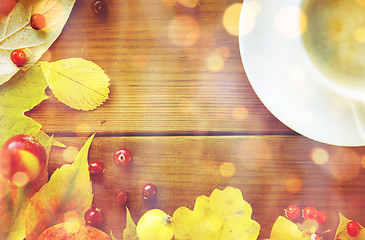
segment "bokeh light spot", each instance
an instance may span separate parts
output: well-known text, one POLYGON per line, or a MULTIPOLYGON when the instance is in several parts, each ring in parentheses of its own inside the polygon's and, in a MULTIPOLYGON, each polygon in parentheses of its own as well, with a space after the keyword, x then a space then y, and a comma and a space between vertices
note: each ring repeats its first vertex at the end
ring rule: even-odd
POLYGON ((88 137, 91 133, 91 126, 90 128, 89 124, 85 123, 81 123, 77 125, 76 126, 76 130, 75 128, 76 132, 75 130, 77 136, 80 137, 88 137))
MULTIPOLYGON (((223 17, 223 25, 227 32, 232 35, 237 36, 238 36, 239 32, 239 27, 240 17, 242 5, 241 3, 235 3, 231 5, 226 9, 225 9, 223 17)), ((252 9, 251 8, 247 8, 247 14, 243 14, 247 16, 247 20, 246 17, 244 20, 249 22, 248 26, 252 25, 249 23, 253 20, 252 19, 251 17, 255 17, 255 15, 252 9)))
POLYGON ((302 181, 299 177, 295 176, 290 176, 286 181, 286 191, 292 194, 295 194, 301 191, 302 187, 302 181))
POLYGON ((65 150, 63 150, 62 156, 64 159, 66 163, 73 163, 76 158, 76 156, 77 156, 79 152, 77 148, 72 146, 67 147, 65 150))
POLYGON ((246 107, 242 106, 238 106, 234 107, 232 112, 233 118, 237 121, 245 121, 248 115, 248 111, 246 107))
POLYGON ((133 66, 136 68, 140 69, 144 69, 148 67, 150 62, 149 56, 145 54, 141 54, 139 55, 134 55, 133 58, 133 66))
POLYGON ((29 178, 27 174, 27 173, 20 171, 17 172, 13 175, 12 180, 13 184, 18 187, 23 187, 28 184, 29 180, 29 178))
POLYGON ((306 30, 307 26, 307 19, 306 15, 302 12, 302 10, 296 7, 285 7, 278 11, 278 12, 275 17, 275 27, 279 35, 286 38, 296 38, 300 37, 302 33, 306 30))
POLYGON ((219 167, 219 171, 221 175, 221 176, 226 177, 228 178, 233 176, 235 172, 235 167, 233 163, 231 162, 223 162, 219 167))
POLYGON ((329 155, 327 151, 322 148, 313 148, 311 152, 311 158, 314 163, 319 165, 323 165, 327 163, 329 159, 329 155))
POLYGON ((195 44, 199 38, 200 34, 200 28, 198 24, 195 19, 189 16, 184 15, 180 15, 171 21, 168 27, 168 35, 173 44, 177 46, 183 47, 187 47, 191 46, 195 44))
POLYGON ((219 46, 221 47, 216 48, 215 53, 217 54, 225 60, 227 60, 230 56, 230 51, 228 47, 224 46, 219 46))
POLYGON ((357 42, 364 43, 365 41, 365 28, 359 28, 355 30, 354 34, 354 38, 357 42))
POLYGON ((360 168, 361 168, 361 159, 359 155, 354 151, 348 148, 342 148, 337 150, 334 154, 331 154, 331 156, 329 160, 330 169, 333 176, 337 179, 341 181, 347 181, 352 179, 358 176, 360 168))
POLYGON ((199 3, 199 0, 177 0, 178 3, 185 7, 192 8, 196 7, 199 3))
POLYGON ((223 70, 225 65, 224 59, 219 55, 215 54, 213 54, 207 58, 207 65, 209 69, 210 70, 214 72, 219 72, 223 70))

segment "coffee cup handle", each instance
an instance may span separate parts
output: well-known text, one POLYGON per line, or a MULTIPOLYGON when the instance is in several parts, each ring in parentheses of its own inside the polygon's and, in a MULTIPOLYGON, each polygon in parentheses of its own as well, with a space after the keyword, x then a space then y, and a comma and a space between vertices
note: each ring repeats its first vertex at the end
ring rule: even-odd
POLYGON ((359 131, 361 138, 365 140, 365 101, 353 100, 351 100, 351 106, 355 121, 356 126, 359 131))

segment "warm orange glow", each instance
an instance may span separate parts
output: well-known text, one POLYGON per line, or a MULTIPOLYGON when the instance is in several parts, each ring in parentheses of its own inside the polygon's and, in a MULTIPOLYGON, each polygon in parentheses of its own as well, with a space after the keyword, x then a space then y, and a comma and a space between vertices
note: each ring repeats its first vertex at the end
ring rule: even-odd
POLYGON ((207 65, 210 71, 211 70, 213 72, 219 72, 223 70, 225 65, 224 59, 220 56, 216 54, 214 54, 209 57, 208 57, 207 61, 207 65))
POLYGON ((133 66, 136 68, 140 69, 144 69, 148 67, 150 62, 149 56, 145 54, 141 54, 139 55, 134 55, 133 58, 133 66))
POLYGON ((79 218, 80 220, 80 215, 77 211, 73 210, 68 210, 70 211, 66 211, 63 216, 63 221, 69 223, 71 223, 75 225, 75 224, 77 225, 81 225, 80 221, 79 218))
POLYGON ((365 0, 356 0, 357 3, 362 6, 365 6, 365 0))
POLYGON ((76 147, 70 146, 63 150, 62 156, 64 159, 66 163, 70 163, 74 162, 75 158, 76 160, 76 156, 77 156, 79 151, 78 150, 76 147))
POLYGON ((12 178, 12 182, 15 186, 19 187, 23 187, 28 184, 29 180, 29 178, 27 174, 28 173, 22 172, 19 171, 14 174, 12 178))
POLYGON ((81 123, 77 125, 76 124, 76 128, 75 131, 77 136, 80 137, 86 137, 90 135, 91 134, 91 130, 90 126, 86 123, 81 123))
POLYGON ((218 47, 215 52, 218 55, 224 59, 222 60, 227 60, 230 56, 230 50, 229 48, 225 46, 220 46, 222 47, 218 47))
POLYGON ((286 182, 286 191, 292 194, 295 194, 301 191, 302 187, 302 181, 299 177, 295 176, 291 176, 293 177, 288 178, 286 182))
POLYGON ((339 180, 343 181, 347 181, 352 179, 358 176, 361 166, 361 159, 359 155, 353 150, 349 148, 342 148, 344 149, 339 149, 333 154, 331 154, 331 156, 329 160, 330 169, 333 176, 334 177, 339 180))
POLYGON ((327 151, 321 148, 313 148, 311 152, 311 157, 314 163, 319 164, 317 165, 322 165, 327 163, 329 159, 329 155, 327 151))
POLYGON ((231 162, 224 162, 220 165, 219 169, 219 173, 220 171, 221 176, 226 177, 228 178, 233 176, 235 172, 235 167, 233 163, 231 162))
POLYGON ((300 37, 302 33, 306 30, 307 26, 307 16, 303 13, 301 9, 294 7, 285 7, 278 12, 275 18, 275 27, 279 35, 286 38, 296 38, 300 37), (299 27, 298 25, 299 22, 299 27))
POLYGON ((199 4, 199 0, 177 0, 177 2, 184 6, 189 8, 193 8, 195 7, 199 4))
POLYGON ((239 35, 239 23, 242 5, 241 3, 235 3, 230 6, 224 11, 223 20, 223 25, 227 32, 232 35, 237 36, 239 35))
POLYGON ((200 28, 198 24, 195 19, 189 16, 184 15, 180 15, 171 21, 168 28, 168 35, 173 44, 177 46, 183 47, 187 47, 191 46, 195 44, 199 38, 200 34, 200 28))
POLYGON ((234 107, 232 112, 233 118, 237 121, 245 121, 248 115, 248 111, 246 107, 242 106, 238 106, 234 107))

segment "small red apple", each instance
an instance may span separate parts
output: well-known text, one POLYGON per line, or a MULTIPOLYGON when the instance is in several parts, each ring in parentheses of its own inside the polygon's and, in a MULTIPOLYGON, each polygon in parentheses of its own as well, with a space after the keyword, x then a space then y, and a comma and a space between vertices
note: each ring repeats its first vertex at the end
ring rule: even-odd
POLYGON ((12 11, 16 4, 16 0, 1 0, 0 3, 0 19, 2 16, 6 16, 12 11))
POLYGON ((8 179, 13 183, 18 186, 24 186, 29 182, 35 179, 41 172, 44 168, 46 164, 47 155, 44 148, 37 140, 32 137, 28 135, 21 134, 12 137, 5 142, 0 151, 0 172, 4 177, 8 179))

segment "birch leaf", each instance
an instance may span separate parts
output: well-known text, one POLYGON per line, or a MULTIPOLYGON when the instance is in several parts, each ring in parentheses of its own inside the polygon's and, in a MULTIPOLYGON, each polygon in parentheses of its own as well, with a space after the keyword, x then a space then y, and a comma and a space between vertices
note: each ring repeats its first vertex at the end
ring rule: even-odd
POLYGON ((92 110, 98 107, 108 98, 109 90, 109 78, 99 66, 92 62, 81 58, 71 58, 49 63, 50 62, 40 62, 40 64, 50 88, 57 99, 73 109, 87 111, 92 110))
POLYGON ((131 216, 130 212, 128 208, 126 208, 126 227, 123 232, 123 240, 137 240, 138 238, 136 232, 136 225, 133 220, 131 216))
POLYGON ((84 222, 83 217, 86 210, 90 208, 93 200, 92 188, 88 168, 88 153, 93 137, 92 135, 84 145, 77 156, 73 164, 65 164, 53 173, 48 183, 45 184, 34 196, 31 200, 26 210, 25 217, 25 224, 26 240, 36 240, 43 231, 54 225, 67 221, 67 216, 71 214, 72 216, 72 221, 84 222))
POLYGON ((11 52, 15 49, 21 49, 27 54, 27 62, 21 69, 26 70, 27 69, 35 64, 43 54, 59 36, 72 10, 75 0, 19 0, 12 12, 5 18, 0 21, 0 85, 7 81, 18 72, 20 68, 13 64, 10 58, 11 52), (33 29, 29 24, 31 15, 35 13, 40 13, 44 15, 46 19, 46 27, 43 29, 38 31, 33 29))
MULTIPOLYGON (((11 80, 0 86, 0 146, 8 139, 13 136, 19 134, 27 134, 31 135, 40 141, 43 146, 49 141, 49 136, 42 131, 41 130, 41 125, 32 119, 24 115, 25 113, 49 97, 44 93, 48 83, 45 80, 41 68, 31 68, 30 70, 18 72, 11 80)), ((64 146, 64 145, 54 140, 54 144, 58 146, 64 146)))

